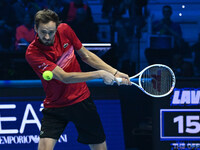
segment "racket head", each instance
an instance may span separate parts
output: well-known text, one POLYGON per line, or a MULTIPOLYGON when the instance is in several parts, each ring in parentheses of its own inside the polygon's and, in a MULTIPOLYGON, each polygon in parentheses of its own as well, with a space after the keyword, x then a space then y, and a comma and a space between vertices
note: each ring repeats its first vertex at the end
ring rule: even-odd
POLYGON ((161 64, 154 64, 147 67, 143 70, 140 72, 139 79, 138 84, 139 82, 139 86, 143 92, 150 96, 155 97, 163 97, 169 95, 173 90, 175 86, 176 82, 176 81, 175 75, 171 68, 165 65, 161 64))

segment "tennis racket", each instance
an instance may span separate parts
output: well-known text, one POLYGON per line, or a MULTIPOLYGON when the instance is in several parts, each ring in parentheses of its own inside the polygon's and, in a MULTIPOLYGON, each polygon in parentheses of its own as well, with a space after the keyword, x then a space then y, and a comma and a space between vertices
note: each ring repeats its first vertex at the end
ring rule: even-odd
MULTIPOLYGON (((131 77, 130 78, 131 83, 136 86, 140 89, 146 94, 153 97, 163 97, 169 95, 173 90, 175 86, 176 80, 174 73, 172 70, 172 69, 165 65, 161 64, 156 64, 148 66, 139 73, 131 77)), ((122 82, 122 78, 118 78, 116 79, 120 82, 122 82)))

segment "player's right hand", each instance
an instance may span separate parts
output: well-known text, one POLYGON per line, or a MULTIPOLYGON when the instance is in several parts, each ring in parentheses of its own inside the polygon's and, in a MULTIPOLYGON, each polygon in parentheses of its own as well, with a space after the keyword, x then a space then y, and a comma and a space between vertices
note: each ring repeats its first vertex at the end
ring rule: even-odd
POLYGON ((105 71, 106 70, 101 70, 100 75, 101 73, 101 77, 106 85, 113 85, 115 81, 119 86, 120 84, 116 79, 114 75, 109 72, 105 71))
POLYGON ((128 75, 119 71, 118 71, 115 77, 118 78, 122 78, 121 82, 119 82, 118 86, 119 84, 122 85, 132 85, 132 83, 131 83, 128 75))

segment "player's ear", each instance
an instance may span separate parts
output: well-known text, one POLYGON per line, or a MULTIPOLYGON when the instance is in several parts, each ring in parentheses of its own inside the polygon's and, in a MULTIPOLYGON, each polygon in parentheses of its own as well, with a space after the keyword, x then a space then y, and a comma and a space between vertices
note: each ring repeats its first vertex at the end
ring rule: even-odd
POLYGON ((37 29, 36 25, 34 25, 34 29, 36 33, 38 33, 38 29, 37 29))

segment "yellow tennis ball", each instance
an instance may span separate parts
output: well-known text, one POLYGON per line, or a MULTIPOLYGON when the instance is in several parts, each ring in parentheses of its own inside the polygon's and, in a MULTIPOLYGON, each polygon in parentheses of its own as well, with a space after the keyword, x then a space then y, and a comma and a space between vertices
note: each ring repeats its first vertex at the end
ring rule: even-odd
POLYGON ((46 79, 48 81, 52 79, 53 77, 53 73, 50 71, 45 71, 45 73, 44 71, 42 75, 45 81, 46 79))

